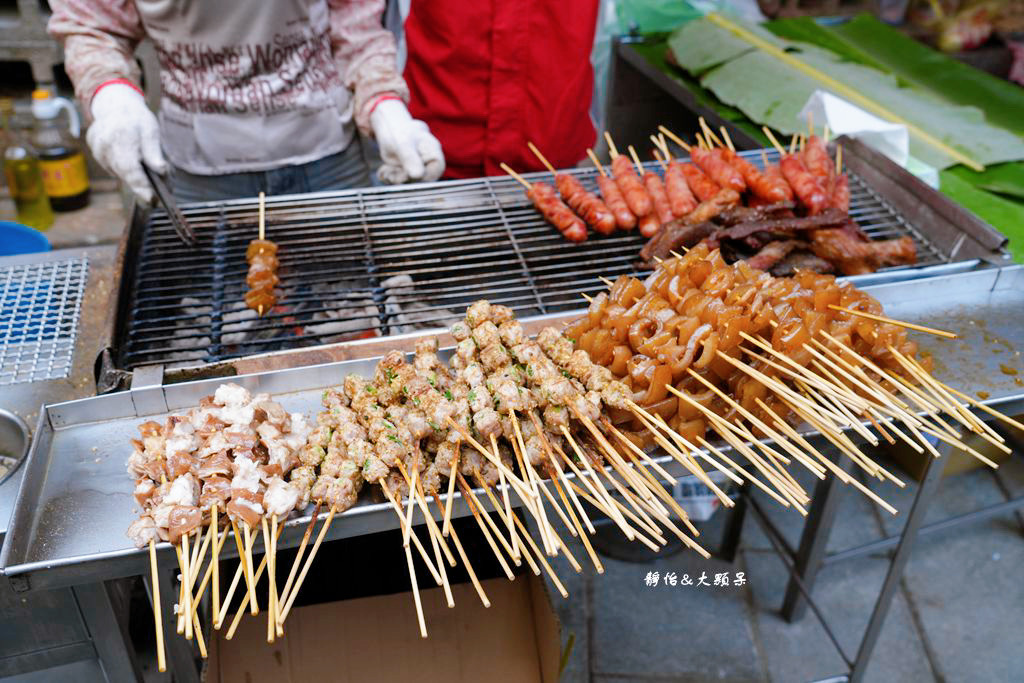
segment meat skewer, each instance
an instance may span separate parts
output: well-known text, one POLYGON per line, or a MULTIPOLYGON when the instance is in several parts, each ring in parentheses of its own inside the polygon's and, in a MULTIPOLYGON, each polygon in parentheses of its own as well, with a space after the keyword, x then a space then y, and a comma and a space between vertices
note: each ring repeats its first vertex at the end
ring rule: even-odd
POLYGON ((532 142, 528 142, 528 147, 554 176, 556 187, 564 202, 593 229, 602 234, 611 234, 616 229, 616 219, 605 203, 584 188, 582 184, 575 176, 565 173, 558 173, 555 169, 532 142))
POLYGON ((644 171, 634 148, 630 145, 629 150, 632 157, 637 166, 638 171, 643 171, 643 183, 652 200, 653 211, 650 215, 654 217, 655 221, 649 221, 647 225, 641 224, 641 234, 647 237, 651 237, 658 232, 664 224, 675 218, 670 205, 664 182, 658 174, 650 170, 644 171))
POLYGON ((256 311, 261 318, 265 311, 269 311, 276 303, 274 288, 280 282, 276 273, 279 263, 277 256, 277 244, 265 239, 265 195, 260 191, 259 200, 258 239, 251 242, 247 248, 246 257, 249 267, 246 282, 249 288, 245 296, 246 306, 256 311))
POLYGON ((769 165, 764 158, 764 172, 736 153, 726 128, 722 125, 721 130, 727 148, 719 148, 715 150, 742 175, 747 187, 754 196, 769 203, 788 201, 793 198, 792 190, 781 174, 770 173, 769 165))
POLYGON ((842 147, 837 144, 836 160, 835 164, 836 174, 836 179, 831 200, 832 207, 848 213, 851 199, 848 174, 842 172, 842 147))
MULTIPOLYGON (((816 178, 806 167, 800 157, 792 152, 787 154, 767 127, 761 128, 779 152, 780 156, 779 166, 783 176, 792 188, 795 195, 806 208, 810 215, 820 213, 829 205, 829 197, 816 178)), ((790 147, 795 148, 796 137, 790 147)))
MULTIPOLYGON (((672 215, 676 218, 682 218, 696 207, 698 202, 688 186, 680 164, 669 156, 667 146, 663 146, 661 149, 662 155, 655 151, 656 158, 664 169, 664 184, 672 215)), ((652 136, 652 140, 658 140, 652 136)))
MULTIPOLYGON (((692 163, 680 164, 680 169, 693 195, 701 202, 705 202, 714 198, 721 188, 716 182, 709 177, 699 168, 692 163)), ((694 152, 694 147, 690 145, 671 131, 663 126, 658 126, 661 132, 692 156, 694 152)))
POLYGON ((609 133, 605 131, 605 136, 609 146, 612 159, 612 175, 632 213, 640 219, 651 214, 653 210, 653 205, 640 177, 628 158, 618 152, 609 133))
POLYGON ((727 161, 709 149, 705 149, 699 145, 690 149, 691 158, 698 168, 704 172, 708 177, 721 187, 727 187, 739 193, 745 192, 747 187, 741 174, 727 161))
POLYGON ((580 243, 587 239, 587 227, 583 220, 574 214, 571 209, 562 202, 555 189, 546 183, 540 182, 529 183, 524 178, 502 162, 500 167, 524 186, 527 196, 536 208, 548 222, 554 226, 568 241, 580 243))
POLYGON ((636 228, 637 220, 625 200, 614 179, 608 176, 607 172, 594 153, 589 147, 586 151, 600 174, 596 178, 599 190, 606 204, 615 217, 616 226, 622 230, 632 230, 636 228))

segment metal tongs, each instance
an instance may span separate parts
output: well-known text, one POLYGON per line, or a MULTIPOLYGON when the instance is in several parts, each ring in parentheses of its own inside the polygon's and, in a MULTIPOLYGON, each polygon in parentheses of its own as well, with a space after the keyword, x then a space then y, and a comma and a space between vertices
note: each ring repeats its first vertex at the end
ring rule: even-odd
POLYGON ((196 237, 185 216, 180 210, 164 177, 151 169, 143 161, 142 166, 146 175, 154 189, 157 199, 166 211, 173 227, 179 237, 186 246, 195 247, 197 243, 196 237))

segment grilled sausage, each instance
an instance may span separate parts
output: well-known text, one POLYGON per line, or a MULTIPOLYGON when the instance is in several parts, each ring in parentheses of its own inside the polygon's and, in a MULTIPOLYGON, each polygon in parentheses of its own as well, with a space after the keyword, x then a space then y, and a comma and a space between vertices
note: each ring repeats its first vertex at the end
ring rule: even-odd
POLYGON ((793 196, 792 190, 780 173, 773 174, 767 169, 763 172, 746 159, 729 150, 722 150, 722 155, 743 177, 749 191, 756 197, 767 202, 772 203, 791 200, 793 196))
POLYGON ((740 173, 719 154, 714 152, 695 147, 691 151, 691 159, 708 177, 721 187, 727 187, 742 194, 746 189, 746 185, 740 173))
POLYGON ((810 216, 819 213, 829 205, 829 197, 816 178, 809 172, 800 158, 794 154, 787 154, 782 156, 780 163, 782 174, 793 190, 796 196, 807 209, 810 216))
POLYGON ((681 170, 689 187, 696 198, 702 202, 710 200, 716 196, 720 188, 719 186, 699 169, 695 165, 687 163, 681 165, 681 170))
POLYGON ((568 240, 574 242, 584 242, 587 237, 587 229, 585 223, 569 209, 559 197, 553 187, 545 183, 535 181, 527 192, 528 197, 543 216, 550 223, 568 240))
POLYGON ((591 227, 596 231, 603 234, 611 234, 616 229, 616 219, 605 203, 584 188, 582 184, 576 177, 569 174, 556 174, 555 179, 556 186, 566 204, 591 227))
POLYGON ((606 204, 615 217, 615 222, 618 228, 624 230, 633 230, 637 226, 636 216, 631 212, 616 183, 612 178, 604 175, 598 175, 597 180, 600 192, 606 204))
POLYGON ((643 181, 648 193, 651 198, 654 210, 653 213, 658 220, 659 224, 664 224, 674 219, 664 182, 658 174, 652 171, 646 171, 643 177, 643 181))
POLYGON ((675 217, 680 218, 684 216, 695 208, 698 202, 688 186, 681 165, 677 162, 673 161, 668 164, 664 177, 664 182, 672 213, 675 217))
POLYGON ((628 206, 633 214, 639 217, 645 216, 651 213, 653 209, 651 199, 633 165, 625 155, 619 155, 612 161, 612 168, 615 181, 623 195, 628 206))

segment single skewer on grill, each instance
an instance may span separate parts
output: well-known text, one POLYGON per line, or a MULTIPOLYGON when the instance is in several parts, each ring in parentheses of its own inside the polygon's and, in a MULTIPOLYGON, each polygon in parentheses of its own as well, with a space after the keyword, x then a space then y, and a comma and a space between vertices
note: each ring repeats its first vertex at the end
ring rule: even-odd
POLYGON ((246 259, 249 265, 246 283, 249 288, 245 296, 246 306, 256 311, 260 317, 276 305, 275 288, 280 282, 277 272, 279 265, 277 256, 278 246, 273 242, 265 239, 265 194, 260 191, 258 199, 259 203, 258 224, 258 239, 251 241, 246 252, 246 259))

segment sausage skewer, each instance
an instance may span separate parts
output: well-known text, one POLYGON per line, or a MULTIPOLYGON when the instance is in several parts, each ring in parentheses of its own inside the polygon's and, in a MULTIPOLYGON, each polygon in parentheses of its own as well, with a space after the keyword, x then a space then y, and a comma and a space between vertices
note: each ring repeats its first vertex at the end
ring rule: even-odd
POLYGON ((616 220, 609 208, 598 198, 593 194, 585 189, 581 182, 573 175, 566 173, 558 173, 553 166, 532 142, 527 142, 528 147, 548 170, 554 175, 555 185, 564 202, 581 218, 596 231, 602 234, 611 234, 615 230, 616 220))
POLYGON ((637 223, 636 217, 630 209, 613 178, 609 177, 603 166, 594 153, 589 147, 586 152, 599 172, 597 181, 600 192, 607 206, 614 216, 617 227, 623 230, 633 230, 637 223))
POLYGON ((641 219, 653 212, 653 205, 640 177, 629 160, 618 152, 610 135, 605 131, 605 136, 609 146, 612 159, 612 171, 615 181, 622 193, 632 213, 641 219))
POLYGON ((558 196, 554 188, 543 182, 530 183, 502 161, 501 168, 524 186, 527 196, 542 215, 550 223, 568 240, 579 243, 585 241, 587 237, 587 231, 586 224, 567 207, 558 196))
POLYGON ((676 218, 681 218, 694 209, 698 203, 694 197, 687 183, 680 164, 670 158, 667 152, 667 148, 663 148, 665 159, 656 151, 655 156, 664 168, 664 184, 672 215, 676 218))
POLYGON ((664 224, 674 219, 664 184, 660 176, 652 171, 644 171, 634 147, 630 145, 629 150, 639 172, 643 174, 643 183, 651 199, 653 207, 652 213, 641 219, 640 230, 644 236, 651 237, 659 231, 664 224))
MULTIPOLYGON (((702 170, 692 163, 681 164, 680 169, 693 195, 701 202, 708 202, 718 195, 720 189, 719 185, 705 174, 702 170)), ((689 154, 693 157, 695 153, 695 148, 663 126, 659 126, 659 130, 689 154)))
POLYGON ((809 214, 813 215, 819 213, 828 206, 829 198, 816 179, 808 170, 800 158, 795 154, 796 136, 791 142, 791 151, 787 154, 769 129, 765 126, 763 130, 780 154, 779 166, 785 179, 792 188, 796 196, 807 209, 809 214))

